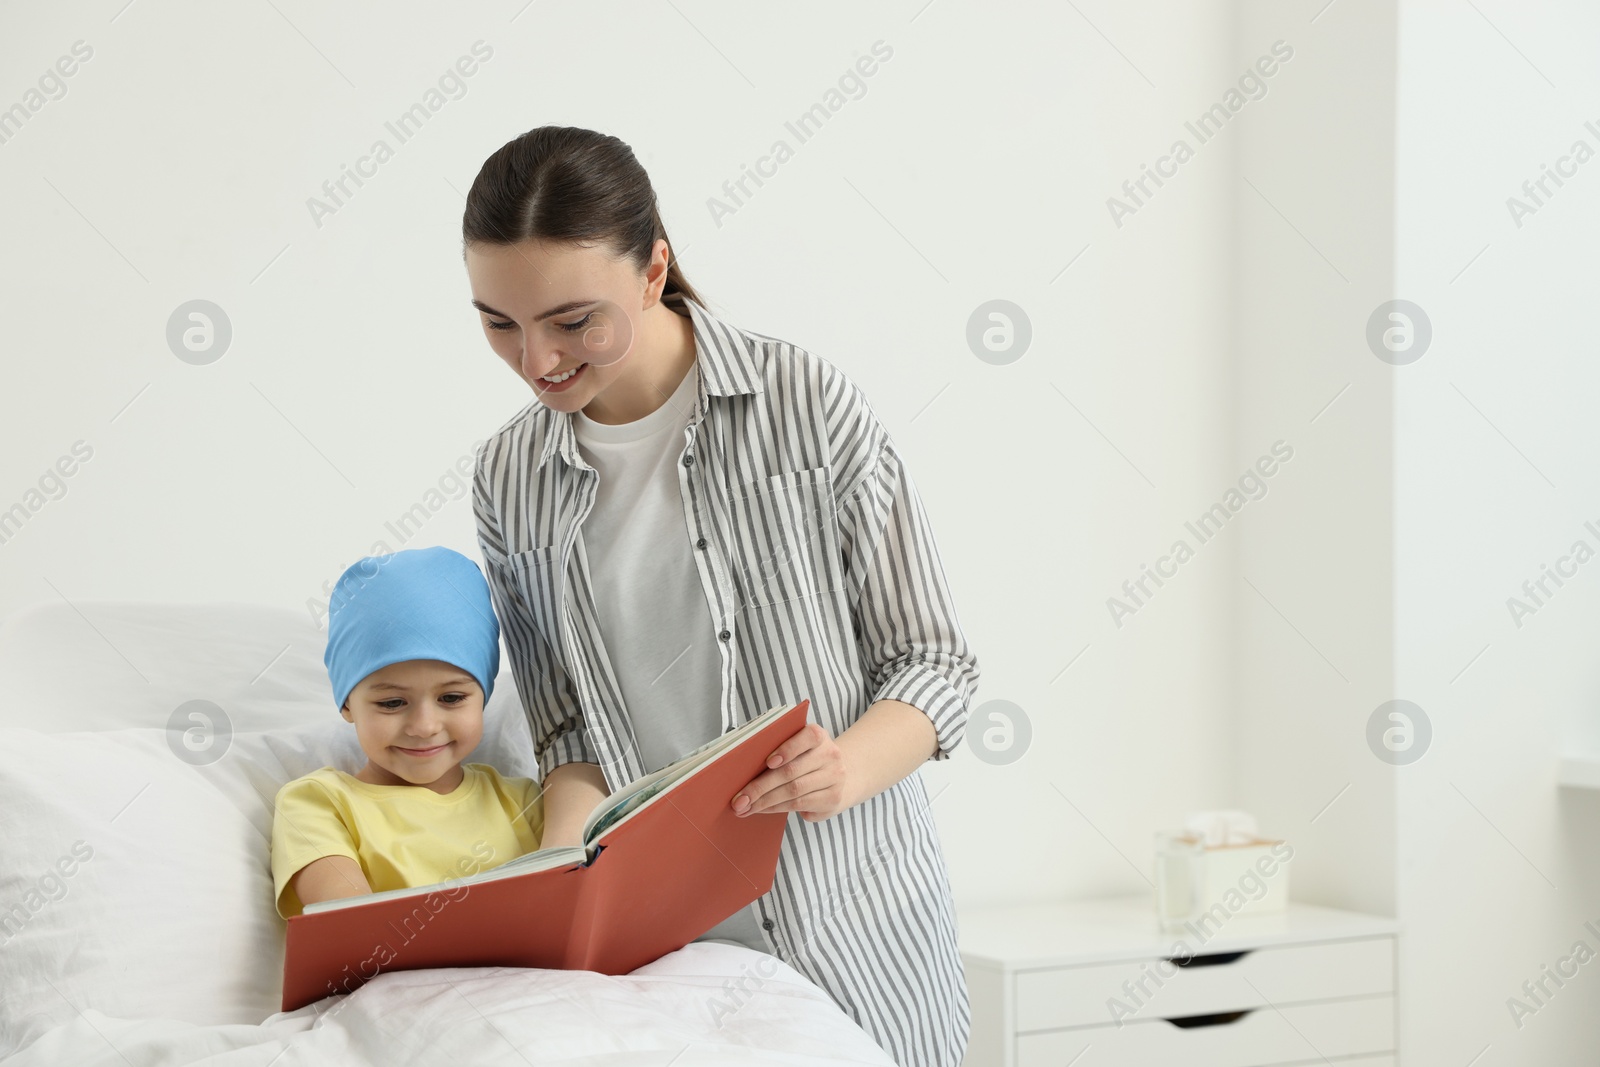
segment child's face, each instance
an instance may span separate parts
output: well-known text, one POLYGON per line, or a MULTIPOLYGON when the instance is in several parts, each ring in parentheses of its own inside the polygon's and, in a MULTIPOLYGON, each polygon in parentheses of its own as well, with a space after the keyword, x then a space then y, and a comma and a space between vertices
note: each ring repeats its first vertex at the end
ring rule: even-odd
POLYGON ((358 742, 370 762, 362 775, 380 784, 443 785, 451 788, 461 780, 456 768, 478 745, 482 736, 483 693, 477 682, 466 672, 440 660, 416 660, 394 664, 372 673, 355 686, 340 713, 357 727, 358 742))

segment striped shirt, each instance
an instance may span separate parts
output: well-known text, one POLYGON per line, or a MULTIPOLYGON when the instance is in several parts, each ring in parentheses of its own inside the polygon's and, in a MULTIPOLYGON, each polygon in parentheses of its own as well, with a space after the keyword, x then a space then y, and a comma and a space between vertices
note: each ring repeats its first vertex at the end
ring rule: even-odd
MULTIPOLYGON (((811 717, 837 738, 878 700, 901 700, 927 714, 938 738, 935 759, 947 759, 963 736, 980 669, 960 629, 924 508, 898 451, 859 388, 832 365, 797 346, 727 324, 696 302, 673 293, 664 302, 692 319, 699 381, 677 469, 688 537, 719 644, 720 693, 715 694, 724 732, 774 706, 809 698, 811 717)), ((877 795, 819 823, 788 816, 774 887, 755 902, 771 951, 820 986, 900 1064, 957 1067, 968 1043, 970 1013, 945 862, 922 778, 914 772, 877 795)), ((594 504, 598 474, 580 455, 569 416, 534 401, 493 436, 480 453, 474 488, 475 517, 486 571, 543 776, 568 761, 596 763, 612 791, 645 773, 595 611, 592 581, 578 528, 594 504)))

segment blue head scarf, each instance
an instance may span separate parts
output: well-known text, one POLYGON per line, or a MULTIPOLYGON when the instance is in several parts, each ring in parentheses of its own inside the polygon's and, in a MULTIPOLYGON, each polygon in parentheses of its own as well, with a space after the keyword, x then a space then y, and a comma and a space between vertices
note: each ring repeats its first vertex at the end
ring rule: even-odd
POLYGON ((480 685, 487 703, 499 665, 499 629, 484 576, 474 561, 446 547, 432 547, 367 557, 350 566, 340 578, 331 597, 327 647, 324 655, 337 706, 343 707, 352 689, 371 673, 396 663, 422 659, 443 661, 469 673, 480 685))

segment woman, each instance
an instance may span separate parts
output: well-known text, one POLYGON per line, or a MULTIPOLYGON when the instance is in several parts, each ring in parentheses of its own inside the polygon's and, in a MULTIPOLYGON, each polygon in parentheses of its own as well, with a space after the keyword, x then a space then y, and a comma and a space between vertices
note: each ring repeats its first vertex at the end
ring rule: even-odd
POLYGON ((478 534, 519 693, 531 724, 545 790, 545 846, 577 843, 584 819, 602 797, 775 705, 810 697, 813 721, 781 745, 731 803, 736 813, 798 812, 787 821, 774 889, 705 935, 776 954, 824 989, 901 1064, 956 1066, 966 1047, 970 1015, 946 870, 918 765, 948 756, 961 739, 980 670, 957 622, 923 507, 898 452, 858 388, 828 363, 790 344, 737 328, 711 314, 673 260, 648 176, 624 142, 585 129, 541 127, 514 139, 486 161, 468 195, 462 234, 473 299, 492 349, 534 390, 534 401, 494 435, 480 455, 474 495, 478 534))

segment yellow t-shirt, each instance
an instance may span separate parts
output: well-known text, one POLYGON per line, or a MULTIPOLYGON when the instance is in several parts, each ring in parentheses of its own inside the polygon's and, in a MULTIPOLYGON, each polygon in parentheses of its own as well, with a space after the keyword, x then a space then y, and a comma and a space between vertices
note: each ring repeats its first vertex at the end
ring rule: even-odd
POLYGON ((388 786, 368 783, 329 766, 285 784, 276 795, 271 847, 271 861, 278 912, 285 918, 302 913, 302 905, 289 883, 293 875, 317 858, 339 855, 357 860, 374 892, 432 884, 489 869, 540 847, 544 815, 541 785, 529 778, 503 777, 489 764, 465 763, 463 781, 447 795, 421 785, 388 786))

